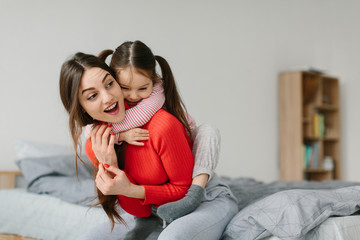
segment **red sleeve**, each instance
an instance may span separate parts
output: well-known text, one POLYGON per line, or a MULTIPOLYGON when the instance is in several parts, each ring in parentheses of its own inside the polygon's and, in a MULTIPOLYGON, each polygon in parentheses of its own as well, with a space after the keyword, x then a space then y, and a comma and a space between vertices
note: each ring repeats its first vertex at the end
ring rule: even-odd
POLYGON ((149 130, 151 135, 150 140, 152 143, 153 147, 158 154, 162 162, 165 171, 169 179, 167 183, 160 185, 143 185, 145 189, 145 199, 141 202, 144 204, 153 204, 157 206, 183 198, 187 192, 192 180, 192 174, 194 162, 189 139, 182 124, 174 117, 171 115, 168 117, 157 119, 157 125, 149 127, 149 130))
POLYGON ((92 149, 92 144, 90 140, 88 138, 85 144, 85 150, 86 154, 95 167, 97 167, 98 169, 99 162, 96 157, 95 154, 92 149))
POLYGON ((142 204, 142 200, 134 198, 127 197, 122 195, 117 195, 118 201, 118 202, 123 210, 132 215, 138 217, 148 217, 151 215, 152 211, 152 206, 150 205, 144 205, 142 204))

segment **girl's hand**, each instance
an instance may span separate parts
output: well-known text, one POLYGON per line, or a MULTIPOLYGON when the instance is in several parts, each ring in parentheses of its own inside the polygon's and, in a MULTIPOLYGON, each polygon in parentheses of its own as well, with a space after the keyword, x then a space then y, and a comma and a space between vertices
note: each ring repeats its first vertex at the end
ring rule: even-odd
POLYGON ((121 195, 134 198, 145 199, 145 191, 143 187, 134 184, 130 182, 124 171, 123 171, 116 167, 112 166, 108 166, 104 164, 99 164, 99 170, 95 179, 96 187, 105 195, 121 195))
POLYGON ((135 128, 124 132, 121 132, 119 137, 119 141, 124 141, 128 143, 129 144, 139 146, 144 146, 144 143, 139 141, 149 140, 149 134, 148 130, 139 128, 135 128))
POLYGON ((109 127, 106 123, 104 124, 100 124, 93 128, 93 129, 90 134, 90 138, 92 143, 92 148, 94 152, 96 157, 100 163, 107 164, 113 166, 117 166, 117 158, 116 153, 114 147, 114 142, 115 138, 114 134, 110 134, 111 132, 112 126, 110 123, 109 127))

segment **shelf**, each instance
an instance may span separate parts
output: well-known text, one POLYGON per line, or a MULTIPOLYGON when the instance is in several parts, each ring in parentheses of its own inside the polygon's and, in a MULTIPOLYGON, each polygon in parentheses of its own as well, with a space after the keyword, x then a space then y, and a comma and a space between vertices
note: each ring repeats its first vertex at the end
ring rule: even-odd
POLYGON ((317 169, 305 169, 304 171, 307 173, 328 173, 334 171, 332 170, 317 169))
POLYGON ((340 118, 339 81, 337 78, 316 73, 297 71, 299 72, 287 72, 279 74, 279 137, 280 179, 286 181, 299 181, 306 180, 317 181, 341 179, 341 139, 340 118), (333 159, 334 169, 330 171, 322 169, 324 159, 329 157, 333 159), (308 168, 312 166, 316 169, 308 168))
POLYGON ((322 111, 338 111, 338 107, 333 105, 327 104, 323 104, 319 105, 314 105, 315 108, 322 111))
POLYGON ((337 137, 325 137, 324 136, 323 141, 339 141, 341 140, 337 137))
POLYGON ((16 175, 21 175, 21 172, 19 171, 0 171, 0 189, 11 189, 15 187, 15 181, 16 175))
POLYGON ((321 138, 319 137, 308 136, 304 136, 304 141, 339 141, 339 138, 337 137, 326 137, 326 136, 321 138))

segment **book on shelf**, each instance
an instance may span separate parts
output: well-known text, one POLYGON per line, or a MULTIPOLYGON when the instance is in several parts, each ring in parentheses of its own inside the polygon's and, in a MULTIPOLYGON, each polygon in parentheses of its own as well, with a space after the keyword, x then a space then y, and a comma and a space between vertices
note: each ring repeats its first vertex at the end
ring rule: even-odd
POLYGON ((319 130, 319 116, 318 114, 314 114, 313 117, 313 128, 314 132, 313 133, 314 137, 320 137, 318 136, 319 130))
POLYGON ((320 147, 318 142, 312 142, 314 143, 304 144, 303 148, 304 154, 304 168, 307 169, 316 169, 320 168, 320 163, 319 159, 320 153, 320 147))
POLYGON ((314 132, 313 133, 314 137, 323 138, 325 134, 325 119, 324 115, 319 113, 315 113, 313 116, 313 128, 314 132))

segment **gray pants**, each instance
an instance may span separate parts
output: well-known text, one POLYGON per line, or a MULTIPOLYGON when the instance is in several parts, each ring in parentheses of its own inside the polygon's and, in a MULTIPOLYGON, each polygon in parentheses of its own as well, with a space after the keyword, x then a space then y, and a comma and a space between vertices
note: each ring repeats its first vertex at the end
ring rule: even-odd
MULTIPOLYGON (((202 202, 198 208, 191 213, 180 218, 174 221, 165 228, 162 227, 161 222, 155 231, 146 238, 148 240, 153 240, 157 239, 162 240, 214 240, 220 239, 221 236, 228 223, 238 211, 237 203, 229 188, 215 175, 207 184, 202 202)), ((123 217, 129 225, 129 229, 121 224, 115 224, 114 232, 110 232, 110 223, 102 224, 79 238, 79 240, 121 240, 125 234, 134 227, 134 219, 128 214, 122 214, 123 217)))
POLYGON ((203 200, 199 207, 191 213, 180 218, 174 221, 165 228, 161 233, 157 239, 161 240, 216 240, 220 238, 224 230, 229 222, 238 211, 237 201, 233 196, 229 189, 225 184, 221 183, 218 177, 214 175, 207 185, 205 191, 203 200))

